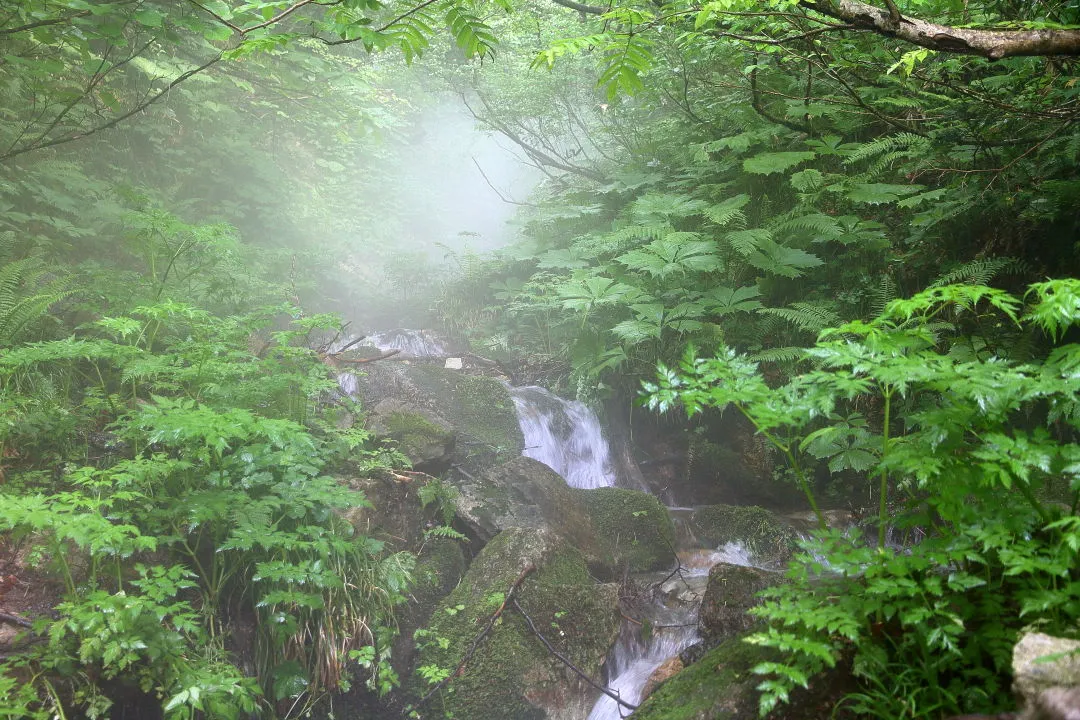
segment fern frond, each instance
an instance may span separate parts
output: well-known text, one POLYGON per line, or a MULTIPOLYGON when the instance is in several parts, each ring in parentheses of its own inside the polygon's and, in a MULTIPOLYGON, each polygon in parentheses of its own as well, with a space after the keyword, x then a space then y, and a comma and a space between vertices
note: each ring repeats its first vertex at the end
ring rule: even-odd
POLYGON ((781 364, 794 362, 806 359, 805 354, 806 348, 791 346, 772 348, 750 355, 748 359, 754 362, 765 363, 776 363, 781 364))
POLYGON ((963 264, 936 279, 929 287, 933 288, 953 284, 965 284, 988 285, 993 278, 1004 271, 1022 272, 1023 266, 1021 262, 1015 258, 1007 257, 999 258, 981 258, 963 264))
POLYGON ((758 313, 774 315, 788 321, 800 329, 815 334, 828 327, 834 327, 842 322, 840 316, 830 309, 822 304, 806 302, 796 302, 786 307, 780 308, 759 308, 758 313))
POLYGON ((875 317, 883 313, 885 308, 888 303, 897 297, 898 293, 898 288, 896 283, 890 275, 881 275, 881 281, 871 289, 870 294, 871 295, 870 306, 872 314, 875 317))
POLYGON ((910 133, 898 133, 898 134, 879 138, 852 150, 845 160, 845 164, 853 165, 870 158, 876 157, 885 153, 896 152, 902 152, 906 155, 916 155, 929 153, 930 142, 927 138, 910 133))

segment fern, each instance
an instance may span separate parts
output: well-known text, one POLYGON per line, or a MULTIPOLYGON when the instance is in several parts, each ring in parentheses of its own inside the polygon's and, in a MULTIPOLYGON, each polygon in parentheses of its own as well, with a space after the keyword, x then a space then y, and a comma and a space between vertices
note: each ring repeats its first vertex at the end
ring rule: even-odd
POLYGON ((746 256, 756 251, 761 243, 772 240, 772 234, 769 230, 761 228, 734 231, 730 232, 725 235, 725 239, 735 251, 742 255, 746 256))
MULTIPOLYGON (((46 280, 47 269, 38 257, 29 257, 7 262, 0 269, 0 347, 12 344, 17 335, 31 323, 45 314, 49 307, 72 294, 61 279, 46 280)), ((9 249, 12 243, 8 240, 0 251, 9 249)), ((0 260, 4 260, 7 253, 2 251, 0 260)))
POLYGON ((806 359, 805 352, 807 348, 791 346, 771 348, 749 356, 749 358, 752 362, 763 363, 775 363, 780 364, 796 362, 806 359))
POLYGON ((926 155, 930 150, 930 142, 927 138, 910 133, 899 133, 899 134, 883 137, 861 145, 852 150, 844 162, 849 166, 887 153, 902 152, 909 156, 926 155))
POLYGON ((961 283, 965 284, 988 285, 993 278, 1004 271, 1021 272, 1023 268, 1023 264, 1015 258, 1007 257, 977 259, 963 264, 939 277, 928 287, 932 288, 961 283))
POLYGON ((842 319, 835 312, 821 304, 806 302, 796 302, 784 308, 760 308, 759 313, 774 315, 788 321, 800 329, 815 334, 828 327, 832 327, 841 323, 842 319))
POLYGON ((871 289, 870 294, 871 310, 872 316, 877 316, 884 312, 884 310, 888 303, 896 298, 898 294, 898 288, 896 283, 890 275, 881 275, 881 280, 871 289))
POLYGON ((723 227, 729 225, 743 226, 747 220, 741 209, 750 201, 749 195, 740 194, 704 209, 704 215, 712 222, 718 226, 723 227))

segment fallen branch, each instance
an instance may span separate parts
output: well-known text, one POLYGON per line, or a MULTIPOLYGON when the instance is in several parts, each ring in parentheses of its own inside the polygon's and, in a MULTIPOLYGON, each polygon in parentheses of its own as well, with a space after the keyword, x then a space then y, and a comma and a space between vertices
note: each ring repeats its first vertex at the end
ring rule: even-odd
POLYGON ((542 642, 550 654, 565 665, 587 683, 612 699, 620 705, 631 710, 637 709, 637 705, 628 702, 620 698, 618 693, 594 681, 585 673, 564 656, 539 632, 530 616, 522 609, 515 599, 510 602, 516 610, 521 614, 531 632, 542 642))
POLYGON ((346 345, 334 353, 332 355, 339 355, 343 353, 362 341, 366 339, 367 336, 361 336, 346 344, 346 345))
POLYGON ((385 352, 378 356, 369 358, 353 359, 338 358, 335 354, 334 359, 338 362, 348 364, 363 364, 385 359, 401 353, 401 349, 394 349, 385 352))
POLYGON ((475 637, 466 653, 453 672, 433 687, 418 701, 417 705, 423 705, 437 692, 447 685, 450 680, 463 674, 465 667, 472 658, 482 642, 490 633, 508 605, 513 601, 513 595, 527 576, 535 570, 535 566, 530 563, 522 571, 517 578, 511 585, 506 593, 503 601, 495 612, 490 617, 484 629, 475 637))
POLYGON ((0 622, 5 622, 27 628, 32 628, 32 622, 16 615, 0 611, 0 622))

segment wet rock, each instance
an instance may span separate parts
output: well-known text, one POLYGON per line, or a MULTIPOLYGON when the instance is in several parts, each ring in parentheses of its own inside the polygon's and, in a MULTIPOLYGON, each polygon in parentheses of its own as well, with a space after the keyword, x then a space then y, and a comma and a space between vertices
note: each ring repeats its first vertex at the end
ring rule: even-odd
POLYGON ((458 478, 458 516, 480 540, 484 541, 509 528, 548 528, 582 552, 591 567, 600 575, 612 578, 628 567, 631 572, 646 571, 669 566, 672 562, 673 529, 665 507, 655 498, 642 492, 615 488, 584 490, 569 487, 559 475, 541 462, 525 457, 520 457, 481 473, 476 478, 458 478))
POLYGON ((460 478, 455 482, 459 495, 456 501, 458 515, 483 542, 489 540, 500 532, 511 527, 528 528, 550 527, 558 533, 571 536, 576 546, 591 544, 592 530, 582 497, 566 484, 560 476, 541 462, 525 457, 519 457, 511 461, 487 470, 475 478, 460 478))
POLYGON ((699 615, 699 630, 706 641, 714 644, 745 633, 759 621, 747 611, 761 602, 756 595, 761 591, 783 581, 782 576, 777 573, 751 567, 720 563, 710 570, 709 576, 699 615))
POLYGON ((453 426, 435 413, 399 399, 388 398, 378 403, 369 414, 367 420, 368 427, 378 441, 394 441, 398 448, 410 461, 414 468, 430 472, 439 472, 448 466, 453 452, 455 435, 453 426))
POLYGON ((599 555, 603 565, 617 572, 627 569, 631 572, 644 572, 674 566, 674 528, 666 507, 655 497, 644 492, 619 488, 598 488, 579 491, 584 495, 589 517, 595 529, 596 537, 594 549, 599 555))
POLYGON ((676 656, 662 663, 652 674, 647 681, 641 692, 641 700, 643 701, 649 697, 658 687, 684 669, 684 666, 680 656, 676 656))
POLYGON ((1026 633, 1014 647, 1013 660, 1014 690, 1021 699, 1023 708, 1022 720, 1080 720, 1080 641, 1054 637, 1039 633, 1026 633))
POLYGON ((741 543, 762 564, 779 566, 789 560, 797 546, 798 535, 794 529, 773 513, 763 508, 754 506, 711 505, 696 508, 689 519, 689 528, 700 543, 706 546, 718 547, 731 543, 741 543))
POLYGON ((433 414, 451 425, 457 436, 450 464, 474 475, 491 466, 508 461, 520 455, 524 445, 514 405, 506 386, 499 379, 478 375, 471 375, 420 361, 410 363, 388 361, 366 365, 363 375, 357 377, 356 392, 365 407, 374 407, 388 398, 403 401, 433 414))
MULTIPOLYGON (((513 528, 500 533, 487 544, 473 562, 458 586, 440 605, 421 640, 420 666, 454 672, 494 613, 502 606, 510 586, 530 568, 514 597, 542 634, 568 659, 589 675, 597 677, 620 625, 616 585, 597 585, 588 574, 584 557, 563 538, 548 529, 513 528)), ((435 714, 449 713, 458 720, 558 720, 585 717, 596 693, 550 654, 513 607, 508 605, 457 676, 429 702, 439 709, 435 714)), ((428 683, 418 674, 412 679, 412 690, 419 697, 427 692, 428 683)))

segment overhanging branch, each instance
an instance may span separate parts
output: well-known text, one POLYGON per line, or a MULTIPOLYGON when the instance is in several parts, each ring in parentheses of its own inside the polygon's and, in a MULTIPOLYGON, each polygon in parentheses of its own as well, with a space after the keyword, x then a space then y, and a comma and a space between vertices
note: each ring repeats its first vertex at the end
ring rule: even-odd
POLYGON ((962 28, 938 24, 907 16, 901 16, 892 2, 885 9, 856 0, 803 0, 801 6, 835 19, 851 23, 858 28, 897 38, 916 45, 941 52, 981 56, 992 60, 1020 56, 1080 55, 1080 29, 1014 29, 962 28))

